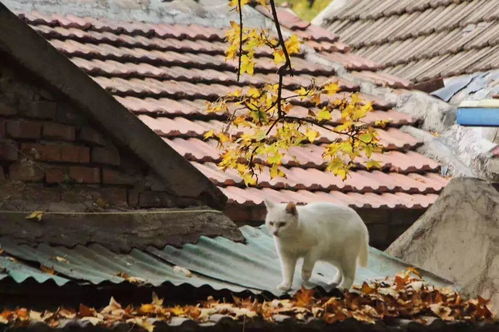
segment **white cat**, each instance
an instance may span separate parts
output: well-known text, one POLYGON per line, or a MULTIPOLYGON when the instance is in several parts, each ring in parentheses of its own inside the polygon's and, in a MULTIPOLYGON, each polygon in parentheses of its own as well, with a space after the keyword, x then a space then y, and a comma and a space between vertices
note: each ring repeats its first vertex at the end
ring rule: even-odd
POLYGON ((275 203, 264 201, 267 208, 266 223, 267 227, 274 237, 277 252, 281 261, 282 281, 276 288, 285 291, 289 290, 292 284, 295 268, 298 258, 303 258, 302 276, 303 282, 307 283, 311 276, 316 261, 324 261, 332 264, 339 270, 342 277, 341 289, 350 289, 355 278, 357 263, 357 258, 361 266, 367 266, 369 237, 367 228, 358 214, 352 209, 346 206, 337 205, 330 203, 312 203, 305 206, 297 206, 293 203, 275 203))

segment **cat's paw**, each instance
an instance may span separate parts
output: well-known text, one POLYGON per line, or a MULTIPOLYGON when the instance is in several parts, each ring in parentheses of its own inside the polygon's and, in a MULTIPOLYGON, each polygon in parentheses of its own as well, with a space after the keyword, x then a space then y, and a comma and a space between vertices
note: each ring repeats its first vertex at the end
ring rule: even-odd
POLYGON ((285 292, 289 290, 290 290, 291 286, 289 283, 283 282, 276 286, 277 289, 282 291, 285 292))

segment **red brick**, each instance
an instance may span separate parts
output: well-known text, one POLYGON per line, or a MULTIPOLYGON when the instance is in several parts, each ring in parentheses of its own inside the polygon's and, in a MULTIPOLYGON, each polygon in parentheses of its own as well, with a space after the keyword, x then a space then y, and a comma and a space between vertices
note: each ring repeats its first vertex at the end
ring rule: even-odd
POLYGON ((79 131, 78 140, 83 142, 88 143, 95 145, 103 145, 107 144, 103 136, 97 131, 90 127, 84 127, 79 131))
POLYGON ((60 161, 76 163, 90 163, 90 150, 88 147, 68 145, 60 147, 61 153, 60 161))
POLYGON ((104 168, 102 171, 102 183, 104 184, 125 185, 130 185, 134 184, 137 180, 136 178, 130 175, 115 170, 104 168))
POLYGON ((75 181, 79 183, 100 183, 100 170, 99 168, 79 166, 73 166, 69 168, 69 177, 75 181))
POLYGON ((25 120, 11 120, 7 122, 6 131, 9 136, 14 138, 29 139, 37 139, 41 137, 41 127, 42 129, 41 123, 33 121, 25 120))
POLYGON ((18 150, 17 145, 15 142, 7 141, 0 141, 0 160, 5 161, 14 161, 18 159, 18 150))
POLYGON ((0 102, 0 115, 15 115, 17 112, 15 108, 11 107, 11 106, 4 103, 0 102))
POLYGON ((69 141, 75 141, 75 128, 71 126, 61 124, 53 122, 46 122, 43 126, 43 134, 42 132, 43 137, 53 139, 59 139, 69 141))
POLYGON ((61 157, 61 150, 59 145, 44 144, 29 143, 25 143, 21 145, 21 149, 23 153, 29 155, 33 158, 37 160, 48 161, 60 161, 61 157))
POLYGON ((67 173, 68 173, 67 169, 63 167, 54 167, 46 169, 45 174, 45 179, 46 183, 52 184, 55 183, 62 183, 66 182, 69 178, 67 173))
POLYGON ((13 180, 27 181, 32 182, 38 182, 43 180, 44 176, 44 171, 41 165, 38 165, 30 161, 26 161, 24 162, 20 162, 12 164, 9 168, 9 178, 13 180))
POLYGON ((120 165, 120 156, 119 152, 116 148, 112 147, 96 147, 92 148, 92 154, 91 158, 93 163, 97 163, 116 166, 120 165))

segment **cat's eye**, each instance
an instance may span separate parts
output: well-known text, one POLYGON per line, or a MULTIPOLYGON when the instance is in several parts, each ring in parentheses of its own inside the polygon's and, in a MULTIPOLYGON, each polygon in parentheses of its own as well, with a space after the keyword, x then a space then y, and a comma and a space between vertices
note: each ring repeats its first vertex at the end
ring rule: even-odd
POLYGON ((285 222, 281 222, 277 223, 278 228, 279 227, 281 227, 285 226, 285 222))
POLYGON ((269 222, 270 226, 273 226, 274 224, 274 222, 269 222))

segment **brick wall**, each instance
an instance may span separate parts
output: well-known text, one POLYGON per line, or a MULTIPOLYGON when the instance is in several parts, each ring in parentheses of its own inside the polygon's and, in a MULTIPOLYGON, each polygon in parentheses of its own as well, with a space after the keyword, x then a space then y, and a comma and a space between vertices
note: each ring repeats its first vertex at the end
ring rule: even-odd
POLYGON ((56 92, 45 89, 41 83, 34 81, 28 73, 0 61, 0 209, 33 210, 31 209, 89 211, 93 210, 180 207, 199 205, 198 201, 183 199, 170 194, 158 177, 149 170, 147 166, 133 155, 115 146, 101 130, 77 108, 56 92))

